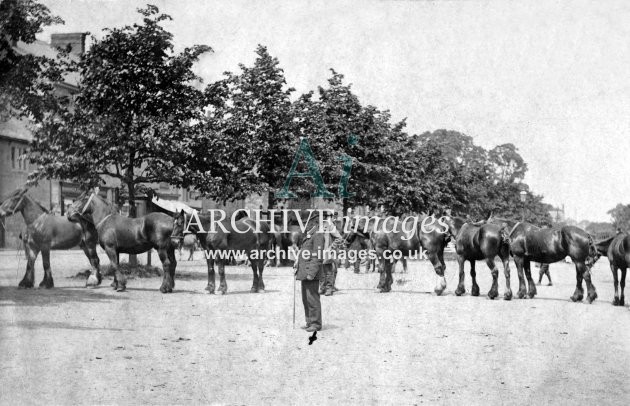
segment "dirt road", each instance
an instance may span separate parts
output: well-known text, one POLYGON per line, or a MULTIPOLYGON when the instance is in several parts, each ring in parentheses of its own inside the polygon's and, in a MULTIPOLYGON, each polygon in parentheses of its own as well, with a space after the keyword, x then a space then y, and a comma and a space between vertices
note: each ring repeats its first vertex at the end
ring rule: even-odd
MULTIPOLYGON (((129 280, 127 293, 113 293, 107 280, 102 287, 88 291, 80 280, 67 278, 86 267, 87 261, 77 252, 52 255, 55 290, 17 290, 15 256, 0 254, 0 404, 345 404, 630 404, 630 310, 612 306, 612 280, 605 257, 597 263, 592 275, 600 297, 593 305, 569 302, 575 283, 574 268, 567 264, 551 265, 554 287, 540 286, 536 300, 491 301, 485 297, 454 297, 456 263, 447 263, 447 295, 437 298, 432 292, 434 276, 428 262, 411 262, 409 274, 396 273, 391 294, 374 294, 378 275, 340 271, 336 296, 323 298, 325 328, 309 347, 306 333, 298 328, 303 322, 301 303, 297 303, 297 327, 292 329, 292 270, 288 267, 265 270, 266 294, 250 294, 251 272, 242 266, 228 268, 228 295, 205 295, 204 262, 180 262, 175 294, 159 294, 160 278, 129 280)), ((490 274, 480 262, 478 272, 482 295, 490 288, 490 274)), ((513 265, 512 290, 517 290, 516 272, 513 265)), ((42 278, 41 261, 37 269, 36 282, 42 278)), ((501 271, 500 292, 502 298, 504 283, 501 271)))

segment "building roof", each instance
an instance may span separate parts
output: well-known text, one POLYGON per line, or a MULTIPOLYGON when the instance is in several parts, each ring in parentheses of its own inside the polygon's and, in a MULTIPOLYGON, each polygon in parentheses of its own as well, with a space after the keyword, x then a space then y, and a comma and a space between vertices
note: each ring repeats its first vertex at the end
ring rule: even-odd
POLYGON ((0 138, 9 138, 22 141, 29 142, 32 140, 32 134, 25 122, 15 118, 10 118, 6 121, 0 119, 0 138))
MULTIPOLYGON (((40 40, 36 40, 31 43, 18 42, 14 48, 16 52, 22 55, 31 54, 31 55, 49 57, 47 58, 55 59, 58 53, 50 44, 40 40)), ((64 75, 64 83, 78 88, 79 76, 78 72, 71 72, 64 75)), ((74 54, 70 53, 69 58, 78 62, 78 56, 74 54)))

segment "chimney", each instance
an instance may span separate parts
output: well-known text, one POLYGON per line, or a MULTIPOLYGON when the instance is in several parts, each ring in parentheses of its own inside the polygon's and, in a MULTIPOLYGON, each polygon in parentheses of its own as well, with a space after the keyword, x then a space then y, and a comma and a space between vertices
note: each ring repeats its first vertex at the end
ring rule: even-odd
POLYGON ((62 34, 51 34, 51 47, 55 48, 59 48, 62 50, 67 50, 69 46, 70 53, 80 56, 85 52, 85 39, 88 33, 66 33, 62 34))

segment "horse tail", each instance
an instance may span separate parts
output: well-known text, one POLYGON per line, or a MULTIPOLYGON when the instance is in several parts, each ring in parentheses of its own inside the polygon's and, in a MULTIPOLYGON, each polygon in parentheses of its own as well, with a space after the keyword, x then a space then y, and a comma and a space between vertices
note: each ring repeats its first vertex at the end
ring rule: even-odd
POLYGON ((511 243, 510 232, 505 225, 500 230, 500 234, 501 244, 509 247, 511 243))
POLYGON ((597 248, 591 235, 587 234, 589 248, 589 252, 587 258, 585 259, 585 263, 588 268, 591 268, 597 261, 601 256, 601 255, 597 249, 597 248))

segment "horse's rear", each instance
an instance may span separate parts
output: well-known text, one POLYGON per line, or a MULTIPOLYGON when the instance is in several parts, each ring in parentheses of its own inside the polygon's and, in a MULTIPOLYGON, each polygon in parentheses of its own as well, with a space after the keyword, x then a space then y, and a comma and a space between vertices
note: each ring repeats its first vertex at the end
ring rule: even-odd
POLYGON ((615 306, 625 306, 625 297, 624 293, 625 287, 625 282, 627 269, 630 265, 630 235, 623 233, 619 233, 611 241, 605 252, 609 260, 611 270, 613 277, 613 283, 615 292, 612 304, 615 306))

